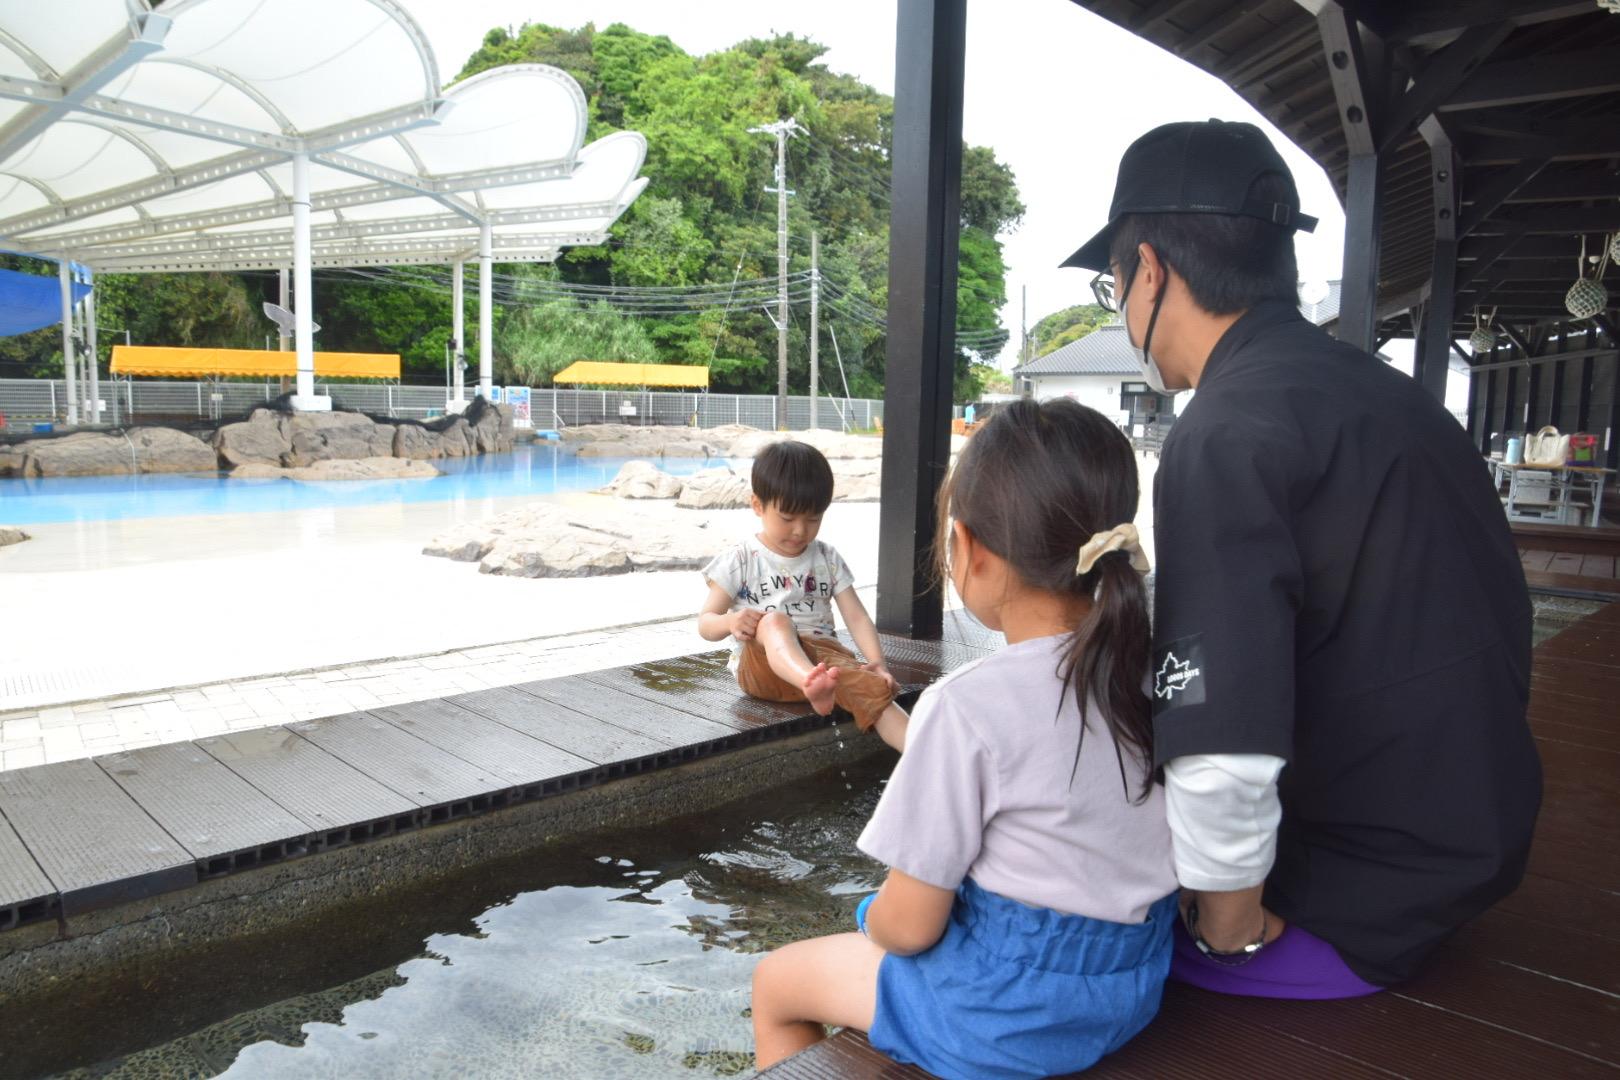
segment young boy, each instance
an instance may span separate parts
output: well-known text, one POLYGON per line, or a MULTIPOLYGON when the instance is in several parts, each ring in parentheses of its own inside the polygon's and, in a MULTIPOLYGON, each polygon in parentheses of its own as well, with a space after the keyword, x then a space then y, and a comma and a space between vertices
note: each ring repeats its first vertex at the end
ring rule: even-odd
POLYGON ((834 548, 816 538, 833 495, 833 475, 824 455, 805 442, 774 442, 756 457, 752 471, 752 508, 761 521, 761 531, 716 557, 703 571, 710 590, 699 616, 699 633, 710 642, 733 638, 732 669, 744 694, 777 703, 807 701, 818 714, 828 715, 836 703, 852 714, 862 732, 874 729, 894 749, 903 751, 907 714, 893 702, 897 684, 885 666, 876 629, 854 589, 850 569, 834 548), (834 602, 868 662, 864 664, 837 640, 832 609, 834 602))

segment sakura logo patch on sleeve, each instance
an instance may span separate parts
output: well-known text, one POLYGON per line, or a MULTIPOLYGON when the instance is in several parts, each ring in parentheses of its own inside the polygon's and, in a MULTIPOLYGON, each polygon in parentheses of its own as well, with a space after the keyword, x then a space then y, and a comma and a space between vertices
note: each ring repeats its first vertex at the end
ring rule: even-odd
POLYGON ((1153 651, 1153 669, 1151 675, 1151 690, 1155 715, 1182 705, 1198 704, 1205 701, 1204 658, 1201 635, 1193 635, 1156 647, 1153 651))

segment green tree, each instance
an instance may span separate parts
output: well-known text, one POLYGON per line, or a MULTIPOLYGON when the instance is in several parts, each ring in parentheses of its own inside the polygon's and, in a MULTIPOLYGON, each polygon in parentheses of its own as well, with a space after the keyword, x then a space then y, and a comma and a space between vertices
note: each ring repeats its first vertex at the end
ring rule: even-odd
POLYGON ((657 350, 642 327, 604 302, 586 306, 562 298, 519 309, 508 321, 495 341, 506 366, 520 381, 529 385, 546 385, 557 372, 579 359, 646 363, 657 362, 657 350))
POLYGON ((1083 304, 1069 307, 1048 315, 1037 321, 1031 332, 1032 340, 1037 343, 1036 356, 1045 355, 1090 333, 1099 326, 1111 323, 1116 315, 1096 304, 1083 304))

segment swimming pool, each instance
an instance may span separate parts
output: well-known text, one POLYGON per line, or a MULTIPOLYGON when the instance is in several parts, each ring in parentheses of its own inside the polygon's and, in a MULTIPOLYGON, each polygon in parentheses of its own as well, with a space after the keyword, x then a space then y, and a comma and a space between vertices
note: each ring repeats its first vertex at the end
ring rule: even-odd
POLYGON ((0 1012, 7 1075, 78 1078, 213 1077, 463 1078, 569 1076, 637 1079, 739 1076, 753 1072, 749 991, 752 969, 763 952, 800 938, 848 930, 857 899, 878 886, 884 869, 854 848, 894 758, 883 753, 732 806, 646 828, 599 831, 519 859, 477 868, 353 911, 326 916, 265 936, 243 938, 172 964, 151 964, 76 984, 45 1005, 0 1012))
MULTIPOLYGON (((539 495, 593 490, 610 482, 628 458, 581 458, 569 447, 537 442, 506 453, 431 462, 445 474, 433 479, 365 481, 300 482, 283 479, 231 479, 220 473, 197 473, 51 478, 0 478, 0 524, 20 525, 133 518, 245 513, 539 495)), ((665 471, 681 476, 725 463, 717 459, 669 458, 658 463, 665 471)))

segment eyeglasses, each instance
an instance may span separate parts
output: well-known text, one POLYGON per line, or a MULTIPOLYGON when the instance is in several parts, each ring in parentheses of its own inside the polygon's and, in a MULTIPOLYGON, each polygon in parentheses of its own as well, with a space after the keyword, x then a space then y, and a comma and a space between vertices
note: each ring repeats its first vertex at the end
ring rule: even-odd
POLYGON ((1096 275, 1090 282, 1090 286, 1098 305, 1107 311, 1117 313, 1119 309, 1116 302, 1116 294, 1117 284, 1111 274, 1105 271, 1096 275))

